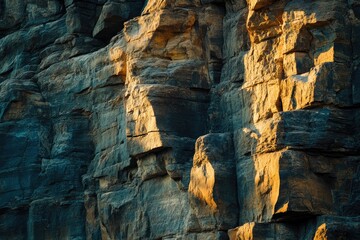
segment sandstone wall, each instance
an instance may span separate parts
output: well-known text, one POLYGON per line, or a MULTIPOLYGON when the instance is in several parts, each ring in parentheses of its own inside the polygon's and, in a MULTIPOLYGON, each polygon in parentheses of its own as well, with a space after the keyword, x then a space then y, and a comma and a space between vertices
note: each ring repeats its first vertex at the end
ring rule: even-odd
POLYGON ((3 0, 0 7, 0 239, 239 239, 243 240, 274 239, 358 239, 360 231, 360 0, 112 0, 3 0))

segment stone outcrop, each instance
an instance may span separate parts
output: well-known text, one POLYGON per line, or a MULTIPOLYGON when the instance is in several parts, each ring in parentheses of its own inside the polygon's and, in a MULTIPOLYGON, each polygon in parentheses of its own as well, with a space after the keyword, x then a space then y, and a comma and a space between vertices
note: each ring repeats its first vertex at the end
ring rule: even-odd
POLYGON ((357 239, 360 233, 360 49, 360 0, 318 0, 314 1, 256 0, 4 0, 0 5, 0 239, 253 239, 357 239))

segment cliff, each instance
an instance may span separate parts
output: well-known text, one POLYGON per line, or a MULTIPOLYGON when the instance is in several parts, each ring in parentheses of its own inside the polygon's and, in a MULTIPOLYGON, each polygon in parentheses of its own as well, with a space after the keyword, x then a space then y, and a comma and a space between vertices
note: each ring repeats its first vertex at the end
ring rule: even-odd
POLYGON ((111 0, 5 0, 0 3, 0 239, 230 239, 246 240, 285 239, 359 239, 360 228, 360 0, 111 0))

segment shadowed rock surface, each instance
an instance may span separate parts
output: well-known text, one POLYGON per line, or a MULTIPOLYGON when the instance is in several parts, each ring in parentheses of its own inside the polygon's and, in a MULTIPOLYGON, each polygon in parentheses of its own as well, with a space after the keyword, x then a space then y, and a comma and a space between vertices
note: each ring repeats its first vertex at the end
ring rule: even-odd
POLYGON ((117 0, 5 0, 0 3, 0 239, 209 239, 257 240, 266 239, 293 240, 358 239, 360 231, 360 1, 351 0, 117 0))

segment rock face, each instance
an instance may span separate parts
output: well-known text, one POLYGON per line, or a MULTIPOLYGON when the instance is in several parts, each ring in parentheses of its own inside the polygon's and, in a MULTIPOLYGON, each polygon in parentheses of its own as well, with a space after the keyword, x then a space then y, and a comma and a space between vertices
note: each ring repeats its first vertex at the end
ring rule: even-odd
POLYGON ((236 0, 4 0, 0 5, 0 239, 235 239, 239 240, 278 239, 357 239, 360 233, 360 1, 354 0, 236 0))

